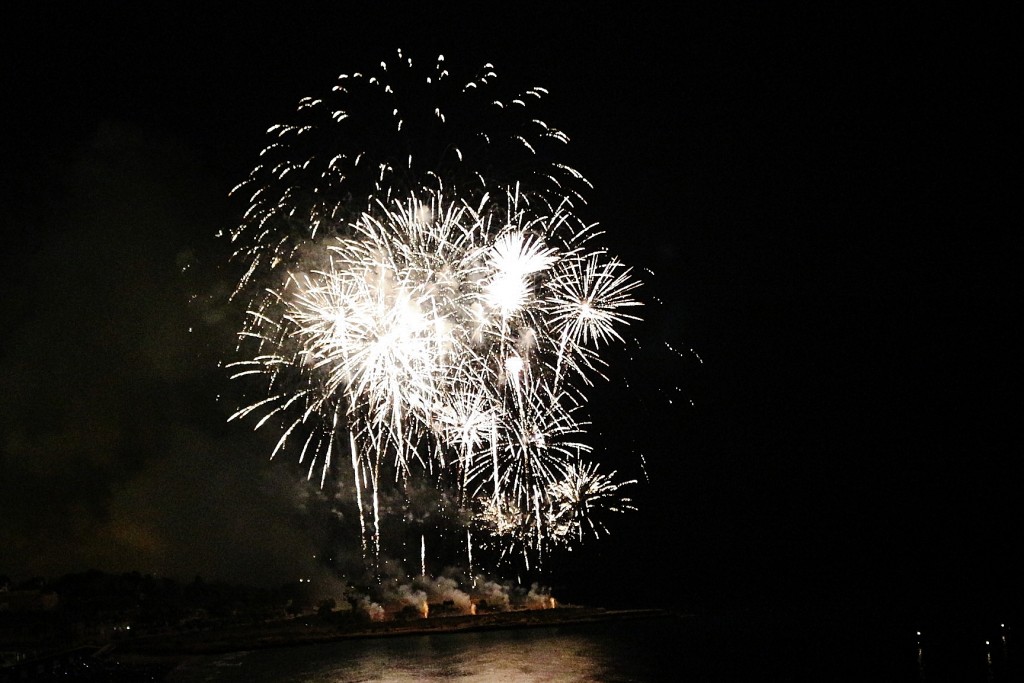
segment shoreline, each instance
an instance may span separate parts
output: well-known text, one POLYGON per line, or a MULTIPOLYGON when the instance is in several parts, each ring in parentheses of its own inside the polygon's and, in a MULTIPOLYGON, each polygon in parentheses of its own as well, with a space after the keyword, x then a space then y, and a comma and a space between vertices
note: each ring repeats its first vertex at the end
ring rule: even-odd
POLYGON ((269 648, 294 646, 350 640, 440 634, 453 634, 480 631, 531 628, 627 619, 680 617, 688 616, 657 608, 609 609, 594 607, 560 606, 547 609, 521 609, 475 615, 452 615, 380 622, 340 622, 318 617, 296 618, 277 622, 189 633, 146 636, 113 644, 103 651, 102 655, 128 663, 165 662, 193 657, 269 648))

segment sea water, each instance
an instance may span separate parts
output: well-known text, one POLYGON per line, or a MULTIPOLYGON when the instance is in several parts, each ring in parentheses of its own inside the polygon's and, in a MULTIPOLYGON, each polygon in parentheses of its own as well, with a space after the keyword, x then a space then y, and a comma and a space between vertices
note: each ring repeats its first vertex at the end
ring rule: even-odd
POLYGON ((784 624, 737 615, 714 619, 674 616, 482 632, 399 636, 257 650, 193 658, 182 663, 166 680, 176 683, 205 681, 337 683, 480 682, 556 682, 759 681, 1006 681, 1018 674, 1008 642, 991 641, 967 642, 982 637, 946 638, 887 628, 844 627, 836 623, 784 624))

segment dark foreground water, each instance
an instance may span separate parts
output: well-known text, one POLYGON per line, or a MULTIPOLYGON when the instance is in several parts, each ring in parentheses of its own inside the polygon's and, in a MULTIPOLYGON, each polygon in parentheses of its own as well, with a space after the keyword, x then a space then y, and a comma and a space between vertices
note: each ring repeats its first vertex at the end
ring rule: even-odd
POLYGON ((196 658, 185 662, 166 679, 175 683, 214 681, 339 683, 346 682, 511 682, 778 681, 1022 681, 1019 654, 1008 624, 965 629, 945 628, 919 635, 902 627, 876 629, 844 626, 824 620, 795 627, 782 621, 730 618, 667 617, 516 630, 384 638, 259 650, 196 658))

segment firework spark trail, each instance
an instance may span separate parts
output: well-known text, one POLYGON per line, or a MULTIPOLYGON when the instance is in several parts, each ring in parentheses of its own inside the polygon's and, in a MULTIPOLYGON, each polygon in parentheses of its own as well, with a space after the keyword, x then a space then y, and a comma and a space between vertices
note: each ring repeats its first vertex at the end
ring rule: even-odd
POLYGON ((631 509, 618 490, 623 484, 581 459, 590 454, 580 414, 586 390, 601 373, 600 347, 624 340, 621 329, 635 319, 637 281, 629 268, 595 244, 598 233, 574 214, 588 184, 576 170, 539 153, 569 140, 563 133, 522 112, 547 92, 537 87, 502 103, 487 94, 496 77, 490 64, 459 90, 440 57, 426 76, 413 81, 409 98, 391 84, 394 73, 415 74, 411 61, 400 54, 399 64, 372 75, 342 76, 329 99, 303 98, 296 124, 272 126, 260 163, 236 191, 249 191, 249 208, 230 237, 243 268, 233 297, 247 299, 248 317, 239 335, 239 360, 230 364, 236 378, 262 378, 261 396, 238 409, 231 419, 259 416, 256 428, 273 423, 281 430, 273 455, 298 443, 299 460, 322 464, 321 486, 346 432, 364 553, 368 544, 363 494, 369 488, 375 557, 381 555, 381 487, 419 481, 458 490, 460 503, 474 511, 473 524, 540 556, 547 542, 567 543, 604 530, 589 517, 593 509, 631 509), (445 96, 458 104, 449 113, 445 96))

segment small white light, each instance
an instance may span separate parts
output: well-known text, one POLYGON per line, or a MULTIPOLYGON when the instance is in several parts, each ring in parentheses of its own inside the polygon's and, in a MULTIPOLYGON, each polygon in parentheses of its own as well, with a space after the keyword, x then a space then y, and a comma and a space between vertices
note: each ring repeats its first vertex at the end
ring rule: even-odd
POLYGON ((513 355, 506 359, 505 364, 506 370, 511 375, 516 376, 523 370, 524 363, 521 357, 517 355, 513 355))

